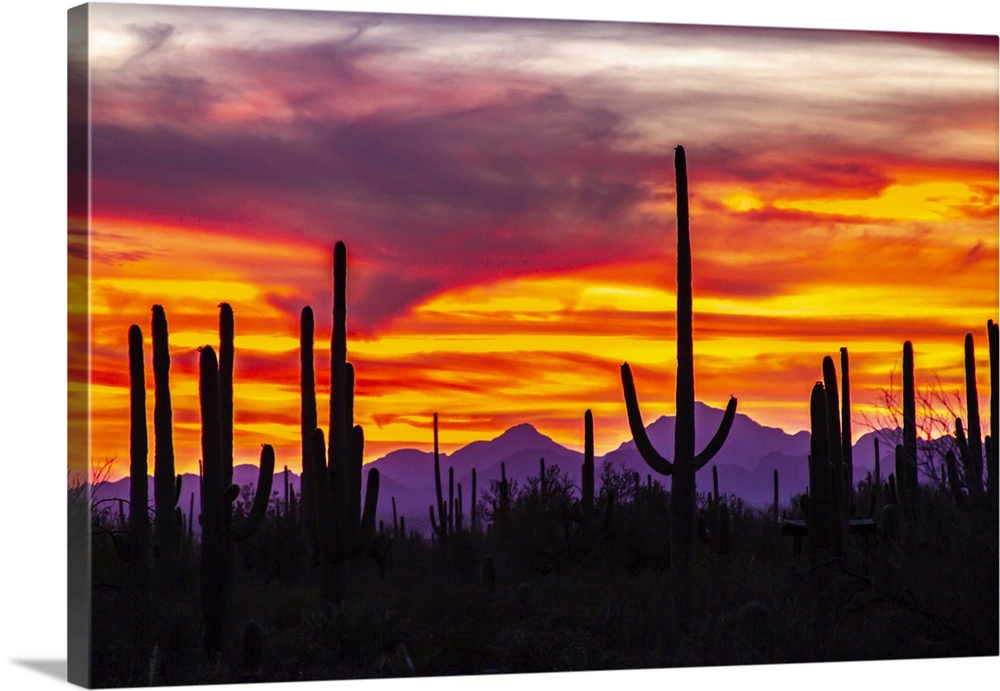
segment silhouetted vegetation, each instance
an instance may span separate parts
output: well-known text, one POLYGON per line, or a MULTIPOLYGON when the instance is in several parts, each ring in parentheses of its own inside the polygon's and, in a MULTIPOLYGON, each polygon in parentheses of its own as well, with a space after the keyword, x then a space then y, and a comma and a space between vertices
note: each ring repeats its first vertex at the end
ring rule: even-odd
POLYGON ((129 328, 128 361, 131 387, 130 504, 90 503, 87 484, 69 487, 70 514, 92 510, 92 684, 103 687, 576 670, 984 655, 998 654, 997 385, 997 325, 990 319, 991 434, 982 439, 971 333, 966 339, 968 425, 957 419, 947 485, 918 483, 913 348, 903 344, 903 431, 892 474, 882 477, 877 440, 875 473, 854 480, 847 348, 841 348, 839 383, 832 357, 825 358, 811 397, 810 488, 787 506, 779 505, 777 470, 773 506, 756 509, 721 489, 715 472, 711 492, 697 492, 693 476, 725 442, 737 403, 731 399, 720 429, 702 453, 695 454, 690 260, 684 151, 678 146, 678 410, 675 461, 663 459, 646 438, 628 365, 621 371, 631 430, 651 469, 672 479, 669 490, 651 476, 605 463, 596 478, 593 416, 584 412, 584 465, 568 469, 540 458, 537 474, 515 479, 501 463, 501 477, 479 490, 474 471, 467 503, 450 467, 446 498, 438 449, 438 417, 433 426, 435 499, 429 536, 408 530, 393 501, 393 525, 375 527, 380 475, 372 468, 362 502, 363 431, 353 418, 354 368, 346 359, 346 247, 335 246, 329 441, 317 424, 312 310, 303 308, 301 326, 302 489, 296 498, 285 465, 283 495, 273 491, 275 450, 263 444, 256 486, 233 485, 233 311, 220 304, 220 358, 211 345, 200 348, 199 391, 202 436, 201 515, 181 512, 183 483, 174 480, 165 312, 153 307, 153 366, 156 383, 154 513, 149 521, 144 368, 140 327, 129 328))

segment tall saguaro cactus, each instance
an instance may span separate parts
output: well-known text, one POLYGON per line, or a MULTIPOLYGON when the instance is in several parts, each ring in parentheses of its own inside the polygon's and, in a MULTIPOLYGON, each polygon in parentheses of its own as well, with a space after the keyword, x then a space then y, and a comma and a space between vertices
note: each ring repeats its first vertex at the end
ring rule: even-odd
MULTIPOLYGON (((310 500, 313 505, 322 575, 321 591, 324 598, 342 604, 347 583, 349 560, 358 555, 368 546, 373 538, 380 476, 376 468, 369 470, 363 510, 361 496, 364 437, 362 428, 353 424, 353 402, 354 368, 347 360, 346 325, 346 248, 343 242, 337 242, 334 249, 334 265, 333 326, 331 340, 331 378, 329 447, 325 447, 326 440, 321 430, 313 428, 308 435, 312 464, 309 470, 310 500)), ((314 379, 304 370, 312 368, 311 310, 307 316, 303 309, 303 338, 302 342, 303 438, 304 450, 306 442, 305 428, 312 420, 311 397, 314 401, 314 379)))
MULTIPOLYGON (((222 458, 224 466, 224 481, 227 486, 232 483, 234 458, 233 441, 233 423, 234 419, 233 386, 234 357, 235 353, 234 341, 235 327, 232 307, 227 303, 220 303, 219 335, 220 345, 218 358, 219 364, 220 413, 222 441, 222 458)), ((227 507, 227 521, 230 515, 227 507)))
POLYGON ((671 519, 671 563, 682 569, 691 561, 694 552, 696 495, 695 472, 711 460, 724 444, 735 417, 737 398, 730 398, 720 427, 706 448, 699 454, 695 454, 694 388, 692 302, 692 269, 687 186, 686 157, 682 146, 675 148, 675 168, 677 199, 677 315, 676 425, 674 459, 672 463, 659 454, 649 440, 643 424, 631 371, 626 362, 621 367, 622 383, 630 428, 637 447, 644 460, 654 471, 672 478, 671 519))
POLYGON ((175 482, 175 471, 172 432, 172 412, 169 379, 170 358, 169 354, 167 320, 162 305, 153 305, 152 313, 153 366, 155 387, 154 428, 155 437, 154 468, 155 532, 157 546, 156 558, 160 592, 167 595, 174 590, 179 578, 180 527, 177 523, 175 509, 180 497, 179 489, 175 482))
POLYGON ((201 485, 201 523, 202 531, 200 584, 202 612, 205 630, 204 649, 208 657, 222 650, 228 580, 228 567, 224 493, 228 486, 224 482, 224 472, 219 377, 217 356, 211 346, 204 346, 200 352, 200 363, 199 395, 201 412, 201 439, 203 470, 201 485))
POLYGON ((263 522, 272 487, 275 462, 274 448, 267 444, 262 445, 257 485, 250 511, 240 525, 233 526, 231 513, 232 503, 239 495, 239 486, 232 484, 232 426, 233 406, 232 369, 234 324, 231 307, 224 303, 220 306, 220 351, 227 352, 229 367, 221 365, 212 346, 201 347, 199 362, 199 397, 201 409, 202 478, 201 485, 202 519, 201 582, 202 610, 205 631, 204 648, 207 657, 222 651, 226 621, 233 542, 245 539, 254 534, 263 522), (228 415, 229 424, 224 423, 228 415))
MULTIPOLYGON (((314 318, 312 308, 307 306, 301 310, 300 327, 300 378, 302 459, 301 496, 304 538, 308 550, 315 557, 318 551, 315 507, 314 500, 314 485, 317 481, 313 472, 313 446, 312 435, 318 424, 314 364, 314 318)), ((325 478, 325 462, 322 476, 325 478)))
POLYGON ((830 476, 830 494, 832 517, 830 524, 831 532, 831 544, 838 553, 842 551, 845 534, 847 530, 848 507, 845 466, 843 460, 843 450, 844 442, 842 434, 840 408, 837 387, 837 377, 834 363, 832 357, 826 356, 823 361, 823 381, 826 398, 825 402, 828 451, 827 460, 830 476))
POLYGON ((583 530, 585 535, 589 534, 592 529, 594 517, 595 489, 594 433, 593 413, 589 408, 585 411, 584 420, 585 435, 584 446, 584 460, 581 470, 581 514, 583 530))
POLYGON ((844 466, 845 481, 847 490, 847 498, 849 502, 853 494, 854 480, 853 469, 852 423, 851 418, 849 367, 848 351, 846 347, 840 347, 841 361, 841 418, 842 448, 841 460, 844 466))
POLYGON ((966 486, 971 493, 981 494, 983 490, 983 453, 982 430, 979 411, 979 402, 976 375, 974 342, 972 333, 966 333, 964 345, 966 390, 967 427, 967 444, 962 448, 962 452, 966 486))
POLYGON ((148 479, 147 474, 148 452, 148 435, 146 425, 146 395, 142 336, 140 328, 133 324, 128 331, 128 348, 130 391, 130 500, 128 543, 128 565, 127 570, 129 585, 137 596, 144 600, 148 595, 150 532, 148 513, 148 479))
POLYGON ((918 495, 918 474, 914 358, 913 347, 911 341, 905 341, 903 351, 903 437, 901 447, 896 454, 895 470, 897 485, 897 491, 904 513, 908 520, 912 520, 918 495))

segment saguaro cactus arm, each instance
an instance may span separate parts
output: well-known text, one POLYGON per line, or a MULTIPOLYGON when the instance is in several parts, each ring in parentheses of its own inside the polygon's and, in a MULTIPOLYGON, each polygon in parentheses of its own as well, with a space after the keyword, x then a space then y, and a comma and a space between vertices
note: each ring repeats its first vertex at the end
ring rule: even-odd
POLYGON ((736 397, 731 396, 726 408, 723 418, 718 429, 710 442, 700 453, 695 455, 695 469, 698 470, 705 466, 721 449, 727 438, 735 418, 737 403, 736 397))
POLYGON ((254 499, 251 509, 244 522, 240 525, 233 528, 233 538, 238 541, 248 538, 259 528, 265 516, 272 488, 275 463, 275 455, 273 447, 269 444, 263 444, 261 449, 259 475, 254 499))
POLYGON ((655 471, 668 477, 673 471, 673 464, 665 458, 659 454, 649 439, 643 423, 632 374, 627 362, 621 365, 621 376, 629 426, 638 451, 647 464, 655 471))
MULTIPOLYGON (((660 454, 649 439, 643 423, 633 379, 628 363, 623 363, 621 370, 623 389, 630 429, 637 448, 645 461, 653 470, 663 475, 672 475, 674 465, 660 454)), ((699 470, 710 462, 723 446, 734 422, 737 406, 737 397, 731 396, 718 429, 709 444, 695 456, 695 470, 699 470)))

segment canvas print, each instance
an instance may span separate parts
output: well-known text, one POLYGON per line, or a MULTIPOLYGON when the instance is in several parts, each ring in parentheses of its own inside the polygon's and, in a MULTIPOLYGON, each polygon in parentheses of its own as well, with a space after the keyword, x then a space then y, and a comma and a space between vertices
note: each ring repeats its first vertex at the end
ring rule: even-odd
POLYGON ((998 37, 96 3, 69 10, 69 441, 69 679, 87 687, 128 687, 982 656, 998 656, 998 37))

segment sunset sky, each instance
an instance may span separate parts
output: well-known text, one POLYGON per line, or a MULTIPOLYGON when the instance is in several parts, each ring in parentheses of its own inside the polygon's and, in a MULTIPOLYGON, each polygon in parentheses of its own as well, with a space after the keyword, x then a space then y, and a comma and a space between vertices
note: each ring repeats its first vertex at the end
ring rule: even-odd
MULTIPOLYGON (((116 476, 128 471, 127 329, 141 326, 150 363, 150 307, 162 303, 169 321, 175 445, 179 472, 198 471, 197 347, 217 343, 218 303, 230 302, 236 321, 236 462, 256 462, 261 442, 274 444, 278 463, 300 471, 298 325, 302 306, 314 308, 321 426, 327 427, 333 243, 344 240, 348 251, 348 356, 357 370, 356 421, 365 427, 367 461, 401 446, 431 449, 431 414, 440 414, 442 449, 451 450, 524 421, 572 448, 582 448, 582 413, 593 409, 599 455, 629 439, 618 366, 630 362, 647 422, 673 412, 675 273, 673 147, 683 143, 687 153, 692 215, 696 398, 718 408, 737 395, 741 413, 791 432, 807 428, 809 394, 824 355, 850 349, 856 437, 900 361, 903 340, 914 341, 918 386, 938 376, 946 390, 964 390, 962 338, 968 330, 976 336, 982 404, 988 403, 986 321, 998 313, 998 41, 987 37, 402 16, 169 7, 92 5, 90 44, 93 191, 90 222, 92 458, 117 457, 116 476)), ((147 365, 149 429, 152 441, 152 369, 147 365)), ((71 216, 71 235, 88 227, 85 215, 71 216)))

